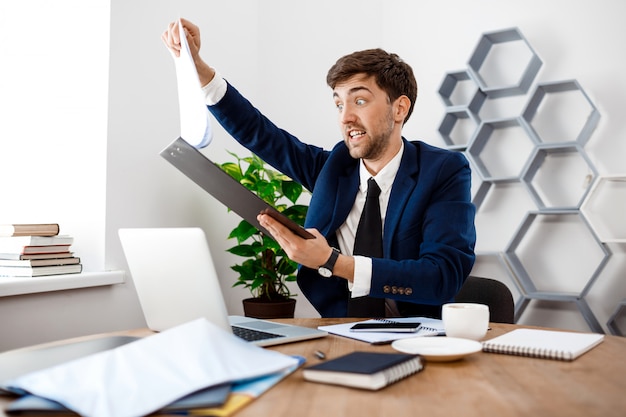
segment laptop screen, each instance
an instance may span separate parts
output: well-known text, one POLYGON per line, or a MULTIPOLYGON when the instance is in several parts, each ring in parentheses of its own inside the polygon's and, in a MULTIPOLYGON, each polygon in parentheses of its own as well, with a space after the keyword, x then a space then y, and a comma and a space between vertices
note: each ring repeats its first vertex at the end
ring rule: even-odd
POLYGON ((148 327, 153 330, 160 331, 202 317, 227 331, 231 331, 226 308, 218 277, 204 232, 199 228, 124 228, 119 230, 119 235, 133 281, 148 327))

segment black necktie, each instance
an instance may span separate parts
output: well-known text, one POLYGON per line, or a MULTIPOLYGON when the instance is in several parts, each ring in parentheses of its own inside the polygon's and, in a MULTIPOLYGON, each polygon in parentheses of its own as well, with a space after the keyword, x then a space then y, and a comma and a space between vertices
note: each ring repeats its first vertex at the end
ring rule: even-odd
MULTIPOLYGON (((360 255, 375 258, 381 258, 383 255, 382 242, 382 227, 381 214, 379 202, 379 197, 381 190, 373 178, 368 179, 368 189, 365 204, 360 218, 355 237, 355 241, 353 255, 360 255)), ((385 300, 381 298, 366 297, 349 298, 347 311, 348 317, 385 317, 385 300)))

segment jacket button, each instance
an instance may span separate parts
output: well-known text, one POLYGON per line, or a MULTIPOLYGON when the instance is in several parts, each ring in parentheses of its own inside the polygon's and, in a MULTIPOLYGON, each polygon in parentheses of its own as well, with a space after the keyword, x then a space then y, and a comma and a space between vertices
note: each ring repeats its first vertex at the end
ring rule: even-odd
POLYGON ((386 285, 383 288, 383 292, 386 293, 390 293, 391 289, 390 286, 386 285))
POLYGON ((406 288, 404 292, 405 295, 410 296, 412 293, 412 289, 410 288, 406 288))
POLYGON ((398 289, 398 293, 402 295, 403 293, 404 295, 405 289, 403 287, 399 287, 398 289))
POLYGON ((392 286, 392 294, 397 294, 397 288, 396 286, 392 286))

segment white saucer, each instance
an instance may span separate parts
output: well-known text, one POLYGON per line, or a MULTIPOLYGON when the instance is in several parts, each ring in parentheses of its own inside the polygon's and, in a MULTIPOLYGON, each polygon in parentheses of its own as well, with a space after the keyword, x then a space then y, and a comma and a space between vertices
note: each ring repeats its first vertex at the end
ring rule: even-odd
POLYGON ((397 350, 406 353, 415 354, 419 354, 428 361, 453 361, 458 360, 464 357, 482 351, 482 344, 477 341, 467 339, 447 337, 416 337, 414 338, 400 339, 392 342, 392 347, 397 350))

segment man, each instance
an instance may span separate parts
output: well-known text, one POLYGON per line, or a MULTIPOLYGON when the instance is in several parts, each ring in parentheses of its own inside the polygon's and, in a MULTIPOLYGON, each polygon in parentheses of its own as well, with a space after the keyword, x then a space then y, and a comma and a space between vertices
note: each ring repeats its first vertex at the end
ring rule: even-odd
MULTIPOLYGON (((356 52, 339 59, 328 73, 327 81, 332 90, 343 140, 330 151, 302 142, 292 135, 278 128, 200 58, 200 31, 192 22, 181 19, 209 109, 226 131, 249 150, 311 191, 312 195, 305 226, 317 238, 301 239, 268 215, 259 215, 259 221, 285 250, 290 258, 301 265, 297 280, 300 288, 322 317, 439 316, 441 305, 452 300, 469 274, 474 262, 475 230, 474 226, 475 208, 470 200, 470 167, 461 153, 436 148, 419 141, 411 142, 402 137, 401 130, 411 113, 417 94, 417 86, 411 67, 394 54, 378 49, 356 52), (376 255, 354 255, 355 243, 363 241, 357 235, 371 176, 376 181, 381 195, 370 200, 379 203, 382 225, 382 246, 376 255)), ((172 22, 162 36, 163 43, 177 55, 180 51, 178 22, 172 22)), ((366 228, 372 229, 374 222, 369 220, 366 228)))

